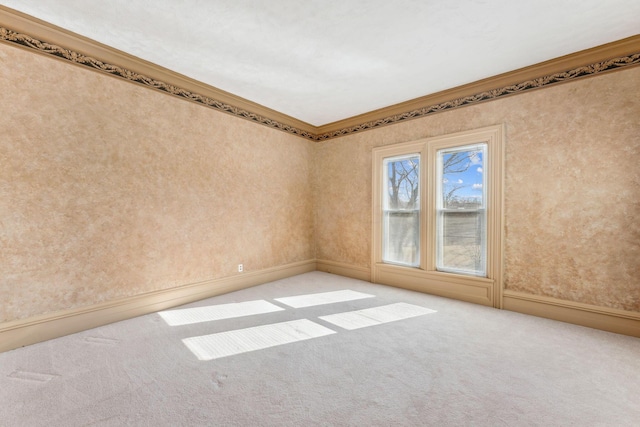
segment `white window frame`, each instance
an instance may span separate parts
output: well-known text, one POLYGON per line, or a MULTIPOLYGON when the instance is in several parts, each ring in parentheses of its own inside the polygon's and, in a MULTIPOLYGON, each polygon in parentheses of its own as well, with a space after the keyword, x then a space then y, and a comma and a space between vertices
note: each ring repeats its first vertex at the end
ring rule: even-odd
POLYGON ((371 277, 373 282, 396 286, 496 307, 500 307, 502 298, 503 206, 504 130, 503 124, 478 129, 377 148, 373 149, 372 246, 371 277), (437 267, 437 208, 438 180, 437 159, 439 150, 477 145, 486 142, 487 150, 483 160, 486 239, 485 276, 468 275, 460 271, 439 271, 437 267), (420 262, 418 266, 397 265, 383 262, 382 257, 382 198, 382 191, 386 174, 383 165, 385 159, 409 155, 420 153, 421 186, 420 191, 420 262))

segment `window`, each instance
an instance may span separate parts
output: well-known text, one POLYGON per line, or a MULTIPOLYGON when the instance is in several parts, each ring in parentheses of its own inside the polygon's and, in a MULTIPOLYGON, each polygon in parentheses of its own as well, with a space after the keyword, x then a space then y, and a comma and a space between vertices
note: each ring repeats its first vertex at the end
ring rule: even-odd
POLYGON ((482 144, 438 150, 436 161, 437 172, 436 213, 436 267, 438 271, 445 271, 482 276, 486 276, 486 216, 484 174, 484 162, 487 144, 482 144))
POLYGON ((420 175, 419 171, 420 159, 419 153, 407 156, 384 159, 383 219, 382 223, 383 233, 383 261, 400 265, 419 266, 420 246, 419 238, 420 222, 420 199, 419 195, 420 183, 420 175))
POLYGON ((375 282, 399 286, 491 305, 500 300, 501 285, 502 217, 502 125, 374 149, 373 182, 373 234, 372 277, 375 282))

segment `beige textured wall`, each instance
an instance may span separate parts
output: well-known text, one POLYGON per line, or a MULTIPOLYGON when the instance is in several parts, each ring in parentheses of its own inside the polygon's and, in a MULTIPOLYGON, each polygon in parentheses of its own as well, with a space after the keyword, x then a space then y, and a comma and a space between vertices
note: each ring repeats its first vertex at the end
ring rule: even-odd
POLYGON ((321 143, 318 147, 316 232, 318 259, 348 263, 360 267, 371 267, 371 149, 375 147, 503 123, 506 128, 505 208, 506 213, 505 284, 507 289, 625 310, 640 311, 640 134, 640 67, 624 70, 443 113, 321 143))
POLYGON ((0 297, 0 323, 235 274, 239 261, 250 271, 314 258, 370 268, 371 248, 371 148, 500 123, 506 124, 506 213, 505 282, 507 289, 640 312, 640 167, 640 67, 476 105, 317 144, 107 76, 0 43, 0 297))
POLYGON ((0 322, 23 318, 236 274, 237 264, 242 262, 248 272, 314 258, 314 238, 312 178, 314 143, 117 79, 0 43, 0 297, 0 322))

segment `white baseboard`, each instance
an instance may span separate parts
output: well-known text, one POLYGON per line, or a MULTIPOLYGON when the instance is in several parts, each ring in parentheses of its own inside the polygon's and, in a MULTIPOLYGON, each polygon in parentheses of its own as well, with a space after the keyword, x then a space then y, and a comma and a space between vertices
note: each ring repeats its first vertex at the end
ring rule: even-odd
POLYGON ((503 297, 503 308, 512 311, 565 322, 631 336, 640 337, 640 312, 634 312, 573 302, 549 297, 532 295, 513 291, 505 290, 503 297))
POLYGON ((319 271, 330 273, 366 281, 371 281, 371 272, 369 268, 356 266, 349 264, 334 261, 324 260, 316 260, 316 269, 319 271))
POLYGON ((15 321, 0 323, 0 352, 6 351, 119 321, 162 310, 222 294, 316 270, 315 259, 280 266, 236 275, 229 277, 201 282, 164 290, 156 291, 81 308, 71 309, 15 321))

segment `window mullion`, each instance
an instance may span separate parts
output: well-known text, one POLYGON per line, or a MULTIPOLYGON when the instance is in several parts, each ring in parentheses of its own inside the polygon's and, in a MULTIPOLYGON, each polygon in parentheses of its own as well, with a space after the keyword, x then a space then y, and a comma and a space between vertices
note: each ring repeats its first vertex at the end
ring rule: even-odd
POLYGON ((435 256, 436 244, 435 240, 436 236, 435 228, 436 220, 435 216, 436 202, 434 195, 437 191, 436 184, 436 180, 437 174, 435 157, 433 152, 429 150, 426 144, 423 150, 424 164, 424 169, 423 219, 424 223, 422 239, 424 249, 423 263, 424 269, 428 271, 435 271, 436 267, 436 261, 435 256))

